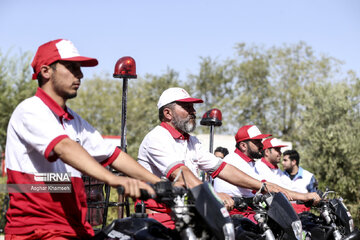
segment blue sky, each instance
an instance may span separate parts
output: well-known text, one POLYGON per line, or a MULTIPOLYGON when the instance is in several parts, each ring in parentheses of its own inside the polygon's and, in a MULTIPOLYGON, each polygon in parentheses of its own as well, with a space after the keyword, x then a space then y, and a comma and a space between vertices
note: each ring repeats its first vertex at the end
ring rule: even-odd
POLYGON ((216 58, 220 61, 235 55, 234 44, 242 42, 270 47, 275 45, 292 44, 304 41, 317 52, 334 57, 345 62, 345 70, 351 69, 360 72, 359 56, 360 52, 360 1, 354 0, 271 0, 248 1, 240 0, 183 0, 179 1, 151 0, 132 1, 114 0, 63 0, 59 1, 47 0, 0 0, 0 49, 4 54, 10 50, 12 54, 27 51, 35 53, 38 46, 50 40, 61 38, 71 39, 82 55, 99 58, 98 67, 84 69, 85 76, 90 77, 95 73, 99 75, 107 73, 112 74, 115 63, 121 56, 132 56, 136 61, 138 75, 142 76, 146 73, 163 74, 168 67, 180 73, 181 79, 185 79, 188 73, 197 73, 201 56, 216 58))

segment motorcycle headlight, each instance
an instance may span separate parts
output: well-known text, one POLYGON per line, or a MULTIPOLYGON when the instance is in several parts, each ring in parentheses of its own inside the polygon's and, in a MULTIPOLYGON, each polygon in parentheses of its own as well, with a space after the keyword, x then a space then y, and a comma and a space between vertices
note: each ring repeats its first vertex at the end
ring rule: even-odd
POLYGON ((292 222, 291 226, 292 226, 293 231, 296 238, 296 239, 301 240, 303 236, 302 229, 302 224, 300 220, 299 220, 292 222))
POLYGON ((233 223, 226 223, 223 227, 223 231, 225 238, 225 240, 235 240, 235 232, 233 223))

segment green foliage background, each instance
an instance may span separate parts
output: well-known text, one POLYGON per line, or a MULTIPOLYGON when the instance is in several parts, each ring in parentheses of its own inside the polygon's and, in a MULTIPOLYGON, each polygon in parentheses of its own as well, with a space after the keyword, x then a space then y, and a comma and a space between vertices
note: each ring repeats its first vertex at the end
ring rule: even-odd
MULTIPOLYGON (((264 132, 271 132, 274 136, 293 143, 293 147, 300 152, 302 166, 315 174, 323 191, 327 187, 338 192, 349 206, 355 220, 359 225, 360 179, 360 167, 358 155, 358 140, 360 136, 360 77, 352 71, 344 72, 342 62, 329 56, 317 53, 303 41, 297 44, 268 47, 240 43, 236 45, 234 57, 221 61, 204 56, 199 59, 199 72, 189 74, 186 79, 179 79, 179 74, 171 68, 161 75, 146 74, 137 79, 129 79, 127 114, 127 150, 132 157, 136 158, 139 145, 146 133, 159 123, 156 104, 162 91, 170 87, 178 86, 187 89, 191 95, 204 99, 204 104, 196 105, 198 118, 206 111, 212 108, 219 108, 223 114, 222 134, 234 135, 240 126, 254 123, 264 132)), ((77 98, 69 101, 68 105, 98 129, 104 135, 120 135, 121 123, 122 81, 108 75, 88 77, 83 81, 77 98)), ((31 53, 21 53, 17 55, 5 55, 0 53, 0 151, 5 148, 6 128, 12 111, 21 100, 34 94, 37 84, 31 81, 31 70, 29 66, 31 59, 31 53)), ((206 129, 198 128, 195 133, 202 133, 206 129)))

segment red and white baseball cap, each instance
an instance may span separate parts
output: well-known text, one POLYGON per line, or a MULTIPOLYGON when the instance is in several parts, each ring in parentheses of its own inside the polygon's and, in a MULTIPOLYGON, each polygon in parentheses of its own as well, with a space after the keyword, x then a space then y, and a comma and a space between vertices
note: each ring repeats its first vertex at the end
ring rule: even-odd
POLYGON ((46 43, 40 46, 38 49, 31 65, 33 67, 34 73, 31 79, 37 79, 37 75, 40 73, 41 66, 45 65, 49 65, 59 60, 80 62, 81 66, 88 67, 96 66, 98 63, 97 59, 81 56, 71 41, 63 39, 58 39, 46 43))
POLYGON ((159 110, 162 106, 163 106, 176 101, 179 102, 201 103, 203 103, 203 100, 201 99, 193 98, 189 95, 187 91, 181 88, 176 87, 174 88, 170 88, 166 90, 162 93, 160 97, 157 105, 159 110))
POLYGON ((240 128, 235 136, 236 143, 237 142, 239 142, 252 139, 262 139, 271 136, 271 134, 262 134, 258 128, 254 125, 247 125, 240 128))
POLYGON ((270 148, 275 148, 279 147, 279 148, 283 147, 287 147, 287 145, 282 144, 279 139, 273 138, 268 138, 263 141, 263 150, 270 148))

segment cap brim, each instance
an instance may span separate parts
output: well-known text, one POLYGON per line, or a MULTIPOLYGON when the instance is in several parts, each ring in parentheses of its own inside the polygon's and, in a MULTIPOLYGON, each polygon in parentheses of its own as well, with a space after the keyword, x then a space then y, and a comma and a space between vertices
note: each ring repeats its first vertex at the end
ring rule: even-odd
POLYGON ((177 102, 182 102, 197 103, 203 103, 203 100, 202 99, 192 98, 183 98, 185 99, 181 99, 174 101, 177 102))
POLYGON ((254 137, 246 139, 248 140, 251 139, 261 139, 266 138, 273 135, 269 134, 261 134, 254 137))
POLYGON ((261 139, 266 138, 273 135, 270 134, 261 134, 254 137, 250 138, 247 138, 236 140, 237 143, 240 142, 253 139, 261 139))
POLYGON ((263 150, 271 148, 276 148, 289 147, 286 145, 279 145, 275 146, 263 147, 263 150))
POLYGON ((94 58, 90 58, 81 56, 77 56, 77 57, 66 58, 60 59, 64 61, 69 61, 80 62, 81 66, 86 67, 92 67, 98 65, 98 60, 94 58))

